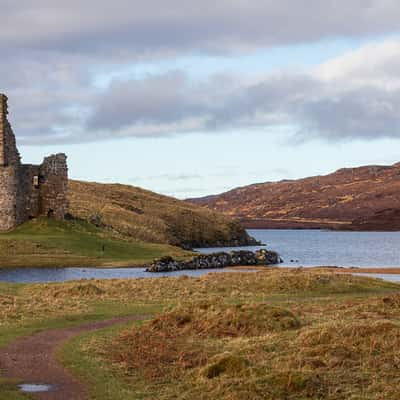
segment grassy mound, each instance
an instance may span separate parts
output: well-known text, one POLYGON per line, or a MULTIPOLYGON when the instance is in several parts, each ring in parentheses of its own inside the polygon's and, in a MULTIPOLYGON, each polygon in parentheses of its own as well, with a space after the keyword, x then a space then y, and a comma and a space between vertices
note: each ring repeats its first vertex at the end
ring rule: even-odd
POLYGON ((205 303, 200 305, 182 306, 177 308, 172 311, 159 316, 152 321, 150 330, 164 332, 171 329, 181 336, 214 337, 223 337, 256 336, 262 335, 268 332, 298 328, 300 324, 297 318, 290 311, 262 303, 230 305, 210 303, 205 303))
MULTIPOLYGON (((160 315, 144 326, 123 332, 113 344, 113 350, 112 358, 119 363, 123 362, 127 370, 140 370, 147 378, 160 378, 168 376, 179 376, 184 370, 205 365, 209 359, 206 350, 200 346, 193 346, 198 338, 252 337, 266 334, 270 332, 279 332, 300 327, 298 319, 289 311, 265 304, 245 304, 232 306, 221 304, 207 304, 178 307, 171 311, 160 315)), ((230 373, 244 369, 246 362, 240 357, 233 355, 223 356, 211 361, 204 373, 211 378, 226 372, 230 373)))
POLYGON ((68 191, 71 214, 95 224, 100 227, 105 227, 124 235, 147 242, 194 247, 219 246, 241 244, 249 244, 250 239, 243 227, 228 217, 176 199, 131 186, 116 184, 103 184, 75 181, 70 181, 68 191))
POLYGON ((325 376, 323 384, 327 399, 332 399, 366 398, 371 399, 393 399, 398 398, 400 363, 396 349, 400 347, 400 327, 397 322, 386 320, 373 320, 364 322, 350 321, 335 323, 331 322, 302 332, 291 347, 297 351, 291 357, 287 356, 287 361, 294 370, 310 371, 317 376, 325 376))
POLYGON ((58 290, 54 293, 54 297, 61 297, 65 296, 76 297, 95 297, 103 295, 105 291, 92 283, 73 283, 64 288, 58 290))
POLYGON ((209 364, 205 367, 203 373, 206 378, 211 379, 221 376, 223 374, 232 376, 237 375, 243 375, 245 372, 248 365, 248 361, 243 357, 238 356, 227 353, 227 354, 218 355, 210 360, 209 364))
POLYGON ((42 267, 81 266, 127 266, 138 265, 149 262, 156 258, 174 254, 178 257, 185 256, 185 251, 166 245, 148 244, 119 237, 83 221, 57 221, 45 218, 27 222, 10 232, 0 234, 0 267, 32 267, 37 266, 42 267))
POLYGON ((357 322, 341 324, 329 324, 305 331, 300 335, 297 341, 299 351, 294 363, 305 365, 314 370, 325 369, 331 372, 335 369, 340 373, 339 369, 344 368, 350 369, 354 368, 367 370, 371 373, 386 370, 400 370, 400 362, 397 354, 393 350, 398 348, 400 344, 400 326, 388 320, 379 320, 371 322, 357 322), (379 355, 379 363, 377 357, 379 355))

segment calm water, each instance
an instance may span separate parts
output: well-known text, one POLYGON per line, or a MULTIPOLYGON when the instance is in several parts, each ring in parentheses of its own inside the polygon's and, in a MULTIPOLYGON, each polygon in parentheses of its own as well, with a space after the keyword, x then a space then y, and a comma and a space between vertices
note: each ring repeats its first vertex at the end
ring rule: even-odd
MULTIPOLYGON (((375 267, 400 267, 400 232, 337 232, 317 230, 249 230, 250 234, 267 245, 269 249, 276 250, 284 260, 283 266, 322 266, 375 267)), ((26 268, 22 269, 14 269, 0 270, 0 281, 28 283, 33 282, 55 282, 84 279, 154 278, 166 276, 176 276, 180 275, 199 276, 211 272, 224 272, 220 270, 206 270, 184 271, 154 274, 145 272, 144 268, 91 268, 61 268, 51 269, 26 268)), ((217 251, 226 251, 239 248, 213 248, 209 249, 196 249, 203 253, 209 253, 217 251)), ((396 275, 388 276, 379 273, 379 277, 390 280, 400 280, 396 275)), ((255 250, 259 247, 247 247, 244 249, 255 250)))
POLYGON ((398 283, 400 282, 400 275, 392 274, 367 274, 359 273, 353 275, 363 276, 371 278, 375 278, 382 279, 386 281, 388 281, 398 283))
POLYGON ((215 269, 193 270, 171 272, 167 273, 147 273, 144 268, 53 268, 16 268, 14 269, 0 269, 0 281, 19 283, 61 282, 65 281, 87 279, 114 279, 137 278, 158 278, 167 276, 169 277, 182 275, 195 276, 200 276, 212 272, 223 272, 227 270, 215 269))
MULTIPOLYGON (((267 248, 277 251, 284 260, 283 266, 322 266, 373 267, 400 267, 400 232, 340 232, 320 230, 248 230, 252 236, 266 244, 267 248)), ((211 252, 225 250, 231 250, 232 248, 197 249, 202 252, 211 252)), ((260 247, 251 247, 247 249, 257 249, 260 247)))

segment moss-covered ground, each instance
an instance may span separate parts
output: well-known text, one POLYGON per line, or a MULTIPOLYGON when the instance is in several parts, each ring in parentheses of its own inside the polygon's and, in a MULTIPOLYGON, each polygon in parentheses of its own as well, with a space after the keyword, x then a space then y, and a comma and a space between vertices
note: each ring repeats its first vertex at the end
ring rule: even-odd
MULTIPOLYGON (((59 350, 58 359, 70 370, 87 384, 93 399, 236 399, 398 399, 400 395, 400 304, 399 285, 374 279, 317 271, 284 271, 272 268, 264 272, 212 274, 196 278, 187 277, 100 281, 96 280, 53 284, 18 285, 0 284, 0 345, 5 345, 17 337, 48 328, 68 326, 96 319, 104 319, 119 315, 144 314, 153 316, 149 321, 110 328, 76 337, 59 350)), ((13 389, 13 382, 0 381, 0 399, 22 399, 13 389)))

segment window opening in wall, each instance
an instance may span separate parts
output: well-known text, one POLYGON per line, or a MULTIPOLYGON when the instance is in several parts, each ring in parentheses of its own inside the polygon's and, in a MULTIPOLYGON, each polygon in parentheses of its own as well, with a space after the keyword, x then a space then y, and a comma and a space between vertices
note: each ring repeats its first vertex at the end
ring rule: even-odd
POLYGON ((39 187, 39 176, 34 176, 33 179, 33 183, 34 187, 37 187, 35 188, 39 187))

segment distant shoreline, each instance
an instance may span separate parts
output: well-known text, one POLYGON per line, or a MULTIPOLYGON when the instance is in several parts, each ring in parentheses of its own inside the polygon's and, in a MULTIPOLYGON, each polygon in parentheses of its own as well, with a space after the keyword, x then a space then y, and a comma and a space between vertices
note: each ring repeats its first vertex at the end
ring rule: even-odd
POLYGON ((229 267, 229 269, 242 270, 267 271, 273 269, 282 269, 294 271, 303 270, 308 270, 325 272, 344 273, 348 273, 352 274, 356 273, 371 274, 387 274, 400 275, 400 266, 398 267, 381 268, 377 267, 348 267, 316 266, 318 267, 312 266, 290 267, 278 266, 256 267, 248 266, 239 266, 235 267, 229 267))
POLYGON ((400 232, 400 229, 394 229, 389 226, 381 226, 377 224, 367 226, 355 225, 350 222, 339 221, 333 222, 302 221, 274 220, 261 219, 259 220, 243 220, 239 219, 239 222, 248 230, 325 230, 347 232, 400 232))

